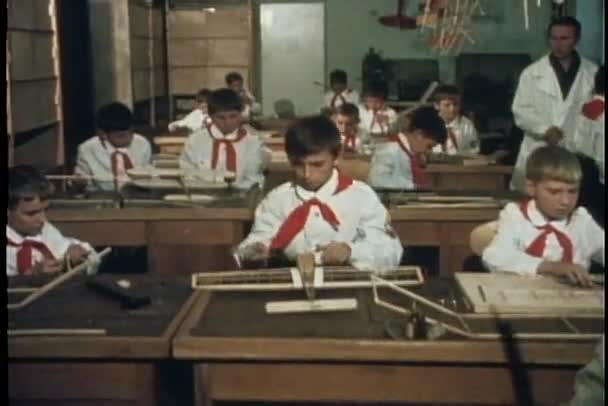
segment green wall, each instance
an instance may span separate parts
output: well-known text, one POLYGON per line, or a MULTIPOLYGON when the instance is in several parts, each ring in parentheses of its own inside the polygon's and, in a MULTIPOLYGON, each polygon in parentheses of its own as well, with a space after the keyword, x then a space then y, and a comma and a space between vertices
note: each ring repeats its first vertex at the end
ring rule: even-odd
MULTIPOLYGON (((370 47, 380 50, 385 58, 434 58, 438 56, 428 47, 426 37, 417 30, 400 30, 381 25, 378 21, 379 16, 396 14, 397 0, 326 0, 327 35, 326 39, 327 71, 339 68, 346 70, 354 88, 360 88, 361 68, 362 59, 370 47)), ((522 0, 482 0, 487 17, 475 22, 478 43, 464 47, 463 53, 528 53, 534 60, 546 51, 545 30, 550 18, 550 0, 542 0, 542 8, 537 8, 535 1, 529 0, 531 29, 527 32, 524 27, 523 6, 522 0)), ((454 57, 438 57, 440 64, 441 81, 450 82, 454 81, 454 57)), ((414 5, 419 1, 410 0, 407 15, 415 15, 414 5)))

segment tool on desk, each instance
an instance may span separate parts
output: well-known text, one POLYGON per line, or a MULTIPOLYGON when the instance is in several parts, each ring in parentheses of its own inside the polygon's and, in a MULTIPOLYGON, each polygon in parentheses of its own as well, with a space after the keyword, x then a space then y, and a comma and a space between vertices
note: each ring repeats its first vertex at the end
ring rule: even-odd
POLYGON ((150 304, 151 300, 149 296, 134 293, 130 291, 130 284, 119 281, 115 281, 110 279, 103 279, 93 276, 86 281, 86 286, 108 297, 120 301, 122 309, 136 309, 150 304))
POLYGON ((107 256, 111 250, 111 248, 107 246, 104 250, 97 254, 92 254, 82 263, 55 278, 43 286, 37 289, 27 296, 21 301, 17 303, 11 303, 7 304, 7 310, 17 310, 24 307, 38 299, 50 291, 79 273, 98 266, 101 260, 107 256))

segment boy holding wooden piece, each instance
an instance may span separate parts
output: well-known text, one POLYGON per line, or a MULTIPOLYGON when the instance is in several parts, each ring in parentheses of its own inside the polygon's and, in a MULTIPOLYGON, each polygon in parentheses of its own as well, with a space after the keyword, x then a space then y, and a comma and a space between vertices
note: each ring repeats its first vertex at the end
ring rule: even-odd
POLYGON ((484 263, 491 271, 502 272, 513 272, 527 275, 544 274, 568 277, 573 283, 590 286, 591 280, 588 271, 592 258, 604 265, 604 231, 593 219, 584 207, 576 207, 582 175, 581 167, 575 155, 560 146, 546 146, 537 149, 529 157, 526 168, 526 188, 530 199, 520 204, 510 203, 500 212, 498 231, 492 242, 484 251, 482 257, 484 263))
POLYGON ((7 241, 6 254, 7 276, 47 273, 56 273, 62 271, 69 261, 71 265, 76 265, 85 261, 93 249, 89 244, 62 235, 60 231, 47 221, 46 214, 49 204, 49 197, 52 193, 52 185, 39 171, 30 166, 22 165, 9 169, 8 201, 6 235, 7 241))
POLYGON ((342 174, 335 168, 341 152, 341 143, 339 131, 331 120, 323 115, 300 120, 286 132, 285 147, 294 175, 294 181, 285 183, 272 190, 256 209, 254 224, 250 233, 237 249, 236 256, 240 262, 258 261, 265 262, 277 252, 294 261, 297 255, 313 252, 316 265, 338 265, 349 264, 358 269, 374 270, 389 269, 399 264, 403 249, 399 240, 392 230, 388 213, 373 190, 365 184, 342 174))

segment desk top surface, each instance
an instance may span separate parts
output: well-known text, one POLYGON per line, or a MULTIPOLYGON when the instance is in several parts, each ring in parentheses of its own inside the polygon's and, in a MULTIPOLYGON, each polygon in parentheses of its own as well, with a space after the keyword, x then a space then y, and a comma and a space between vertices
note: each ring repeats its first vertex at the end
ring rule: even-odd
MULTIPOLYGON (((150 304, 134 310, 123 309, 120 302, 95 291, 85 285, 86 276, 76 276, 23 308, 8 312, 8 330, 49 329, 106 329, 106 335, 58 336, 9 336, 9 358, 30 357, 94 357, 115 357, 122 358, 161 357, 168 356, 170 349, 170 340, 189 305, 195 299, 187 278, 146 275, 117 275, 105 274, 94 277, 106 281, 115 281, 119 279, 127 279, 131 284, 129 291, 135 294, 149 296, 151 300, 150 304)), ((10 287, 35 287, 39 286, 50 278, 27 277, 12 277, 9 281, 10 287)), ((9 294, 9 302, 19 302, 27 293, 9 294)))

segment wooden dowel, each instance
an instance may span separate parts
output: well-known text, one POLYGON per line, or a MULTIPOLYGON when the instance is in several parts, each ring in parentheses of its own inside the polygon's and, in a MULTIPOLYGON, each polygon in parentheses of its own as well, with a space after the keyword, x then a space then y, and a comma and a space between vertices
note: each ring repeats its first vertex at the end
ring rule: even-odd
POLYGON ((107 331, 104 329, 56 329, 50 328, 48 329, 10 329, 6 332, 9 337, 14 336, 59 336, 90 335, 106 335, 107 331))

